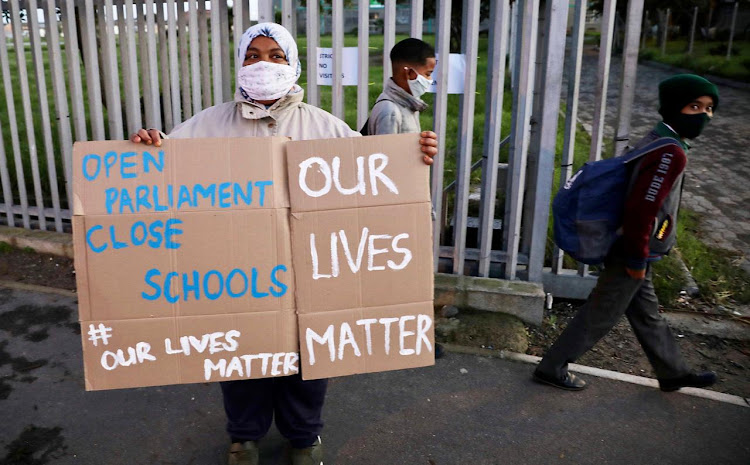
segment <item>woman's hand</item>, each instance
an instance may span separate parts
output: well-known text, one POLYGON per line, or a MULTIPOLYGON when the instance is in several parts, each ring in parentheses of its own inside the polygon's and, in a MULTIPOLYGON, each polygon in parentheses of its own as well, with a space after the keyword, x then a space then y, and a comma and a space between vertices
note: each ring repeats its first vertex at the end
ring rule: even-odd
POLYGON ((154 129, 141 129, 136 133, 132 134, 129 139, 131 142, 138 143, 143 143, 147 145, 153 145, 160 148, 162 139, 158 130, 154 129))

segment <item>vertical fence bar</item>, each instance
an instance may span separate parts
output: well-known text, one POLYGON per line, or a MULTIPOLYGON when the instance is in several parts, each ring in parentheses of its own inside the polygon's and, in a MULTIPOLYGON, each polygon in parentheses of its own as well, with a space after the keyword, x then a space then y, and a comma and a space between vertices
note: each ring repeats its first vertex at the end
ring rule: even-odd
POLYGON ((481 201, 479 239, 480 252, 479 257, 478 276, 488 277, 490 272, 494 217, 498 174, 499 150, 500 152, 505 78, 505 59, 507 54, 509 17, 510 13, 508 0, 492 0, 490 7, 490 13, 488 53, 488 74, 486 92, 486 114, 484 130, 484 147, 481 186, 481 201))
MULTIPOLYGON (((59 136, 65 180, 66 184, 65 188, 68 209, 72 211, 72 140, 70 116, 68 108, 68 98, 65 80, 56 10, 55 0, 46 0, 45 18, 46 36, 48 40, 48 50, 59 136)), ((73 100, 79 99, 81 94, 77 94, 73 100)))
MULTIPOLYGON (((571 51, 568 64, 567 75, 568 80, 564 137, 561 169, 560 174, 560 187, 571 177, 574 157, 578 106, 585 26, 586 2, 576 2, 574 14, 574 23, 571 38, 571 51)), ((561 273, 563 264, 563 252, 555 245, 553 256, 552 269, 553 273, 561 273)))
POLYGON ((89 105, 89 120, 91 125, 93 140, 102 140, 106 139, 105 132, 102 102, 102 93, 100 77, 100 70, 97 49, 97 33, 93 0, 85 0, 82 23, 85 24, 85 29, 79 32, 84 36, 82 42, 83 46, 84 62, 86 73, 86 82, 89 105))
POLYGON ((601 35, 599 53, 597 81, 595 93, 595 109, 592 127, 592 143, 590 151, 589 160, 593 161, 601 158, 603 136, 605 115, 607 96, 607 88, 609 79, 611 56, 613 34, 612 34, 616 9, 616 0, 605 0, 604 7, 601 19, 601 35))
POLYGON ((292 33, 294 37, 293 26, 293 20, 292 16, 294 12, 293 8, 293 4, 292 0, 281 0, 281 8, 282 12, 281 21, 282 26, 292 33))
MULTIPOLYGON (((0 182, 2 186, 3 198, 7 224, 11 227, 15 227, 15 220, 13 212, 14 202, 13 194, 6 156, 4 139, 2 135, 2 125, 0 125, 0 182)), ((15 153, 20 152, 17 137, 17 123, 15 120, 15 111, 13 101, 13 93, 11 89, 7 52, 7 45, 0 47, 0 66, 5 86, 5 97, 8 104, 8 109, 9 123, 11 127, 11 132, 12 146, 15 153)), ((21 181, 19 184, 20 198, 23 203, 23 211, 26 224, 28 222, 28 216, 27 207, 25 203, 25 186, 21 181)), ((16 156, 16 172, 19 169, 18 162, 21 156, 16 156)), ((21 175, 19 179, 23 180, 23 166, 21 164, 21 175)))
POLYGON ((228 14, 228 7, 227 2, 219 2, 221 38, 221 50, 222 76, 223 98, 222 102, 231 100, 233 95, 232 83, 233 81, 232 68, 232 52, 230 42, 230 28, 228 14))
POLYGON ((641 26, 641 20, 643 13, 644 0, 630 0, 628 3, 625 42, 623 56, 616 130, 614 142, 614 156, 620 155, 627 147, 630 139, 631 117, 633 106, 638 63, 639 41, 641 26))
POLYGON ((546 16, 547 20, 546 44, 541 73, 541 91, 537 96, 541 101, 540 109, 539 134, 538 146, 532 148, 530 155, 537 157, 536 172, 532 174, 534 188, 528 188, 533 194, 533 207, 531 221, 531 237, 528 270, 528 281, 541 282, 547 241, 550 201, 554 171, 557 134, 565 50, 568 0, 547 0, 546 16))
MULTIPOLYGON (((127 115, 128 134, 132 133, 143 127, 141 116, 139 74, 135 42, 135 36, 136 32, 134 20, 134 7, 133 0, 124 0, 124 15, 125 29, 124 33, 125 49, 122 54, 127 55, 129 67, 125 76, 125 88, 127 115)), ((146 51, 143 53, 150 53, 146 51)))
POLYGON ((396 0, 384 0, 384 34, 383 57, 383 88, 385 88, 392 74, 391 65, 389 55, 391 50, 395 44, 396 10, 396 0))
POLYGON ((320 102, 320 98, 319 89, 317 83, 317 50, 319 43, 320 20, 319 13, 319 3, 315 1, 307 3, 306 20, 307 54, 307 103, 314 106, 319 106, 320 102))
POLYGON ((200 53, 199 30, 199 15, 197 3, 198 0, 189 0, 189 24, 190 46, 190 55, 191 73, 193 114, 196 114, 202 110, 201 79, 201 71, 200 66, 201 60, 200 53))
MULTIPOLYGON (((38 111, 41 117, 41 128, 45 151, 47 172, 51 199, 53 208, 55 229, 59 232, 63 231, 62 225, 61 210, 56 164, 52 134, 52 129, 46 79, 46 68, 43 61, 41 42, 41 36, 38 15, 38 5, 36 0, 27 0, 27 20, 29 24, 32 53, 37 87, 37 93, 39 98, 38 111)), ((44 210, 40 210, 40 215, 45 215, 44 210)))
MULTIPOLYGON (((447 120, 447 92, 449 67, 446 65, 450 50, 451 2, 445 1, 438 4, 436 44, 436 52, 442 60, 444 64, 439 67, 436 74, 437 84, 437 92, 434 102, 434 129, 438 137, 438 153, 434 158, 432 166, 431 188, 433 211, 442 212, 443 182, 446 150, 445 149, 447 120)), ((434 270, 438 271, 442 226, 442 217, 438 214, 439 218, 433 220, 433 228, 432 233, 434 270)))
POLYGON ((369 106, 369 0, 359 0, 358 5, 358 73, 357 100, 357 124, 356 129, 361 129, 368 118, 369 106))
POLYGON ((212 1, 210 7, 211 40, 212 58, 212 64, 211 69, 213 77, 213 89, 214 103, 217 104, 224 102, 223 90, 222 63, 221 65, 222 57, 220 15, 220 6, 218 1, 212 1))
POLYGON ((526 172, 526 158, 528 153, 530 120, 533 100, 534 66, 537 47, 538 14, 539 0, 519 0, 515 5, 519 9, 517 30, 518 44, 515 64, 517 80, 517 89, 513 99, 513 112, 509 158, 509 177, 507 189, 506 212, 505 216, 507 236, 506 242, 507 260, 504 271, 505 279, 515 279, 518 262, 518 251, 526 172))
POLYGON ((117 50, 115 41, 114 14, 114 6, 112 0, 105 0, 104 5, 104 27, 102 40, 106 43, 102 48, 104 64, 105 92, 105 96, 109 126, 109 138, 117 140, 124 139, 122 113, 122 104, 121 100, 119 70, 117 60, 117 50))
POLYGON ((274 15, 273 0, 258 0, 258 10, 259 16, 258 23, 269 22, 274 22, 274 15))
POLYGON ((236 75, 242 65, 242 60, 237 58, 237 52, 243 32, 243 17, 247 15, 247 0, 239 0, 234 3, 233 10, 233 29, 234 49, 232 52, 234 55, 234 75, 236 75))
POLYGON ((458 159, 456 177, 456 204, 453 233, 454 238, 453 259, 453 274, 464 274, 466 232, 468 213, 468 198, 469 194, 473 147, 474 110, 476 95, 476 87, 480 8, 479 0, 468 0, 465 4, 467 8, 463 26, 464 30, 464 51, 466 59, 466 65, 464 79, 464 90, 461 113, 461 130, 459 137, 458 159))
POLYGON ((76 140, 84 141, 88 139, 82 85, 78 43, 79 31, 77 30, 74 0, 64 0, 64 8, 62 8, 63 33, 65 38, 72 38, 69 40, 65 40, 65 49, 69 81, 70 94, 79 97, 71 99, 76 140))
POLYGON ((21 207, 22 222, 25 229, 30 229, 30 224, 28 201, 25 180, 25 172, 23 164, 19 138, 19 132, 14 100, 15 92, 12 84, 7 47, 0 47, 0 68, 2 72, 3 85, 5 94, 5 99, 8 112, 8 117, 15 169, 16 179, 21 207))
POLYGON ((344 91, 342 81, 343 44, 344 40, 344 35, 343 31, 344 25, 344 19, 343 0, 332 0, 332 49, 333 53, 332 66, 332 72, 333 76, 332 83, 332 114, 340 119, 344 120, 344 91))
MULTIPOLYGON (((199 27, 200 45, 200 63, 205 64, 210 63, 209 48, 209 33, 207 25, 207 19, 205 6, 205 2, 202 0, 198 0, 199 27)), ((211 73, 206 71, 205 69, 199 69, 199 75, 201 78, 201 84, 203 100, 203 107, 207 108, 212 105, 211 82, 211 73)))
POLYGON ((190 77, 189 41, 188 14, 185 8, 186 4, 186 0, 178 0, 177 4, 177 8, 179 39, 179 55, 181 94, 182 111, 183 119, 189 119, 193 114, 190 77))
POLYGON ((5 215, 7 225, 11 227, 15 227, 15 221, 13 211, 14 202, 12 190, 4 145, 4 139, 2 133, 2 127, 0 124, 0 184, 2 188, 5 215))
POLYGON ((510 16, 510 27, 509 50, 508 62, 510 68, 511 88, 516 90, 516 81, 517 73, 515 63, 516 65, 516 59, 518 39, 519 9, 517 2, 513 2, 511 5, 510 16))
MULTIPOLYGON (((10 0, 11 14, 11 23, 16 54, 18 65, 18 76, 21 93, 29 152, 31 164, 36 206, 40 229, 46 230, 46 219, 44 213, 44 207, 42 189, 39 170, 39 162, 37 152, 37 148, 31 104, 25 50, 21 25, 20 13, 20 9, 18 0, 10 0)), ((6 97, 13 100, 15 94, 13 92, 6 97)), ((25 182, 22 178, 19 182, 25 182)))
POLYGON ((699 9, 697 5, 693 9, 693 14, 690 31, 688 48, 687 53, 689 55, 693 53, 695 33, 697 23, 698 11, 699 9))
POLYGON ((411 0, 411 37, 415 38, 422 39, 423 35, 423 27, 424 5, 424 0, 411 0))
POLYGON ((173 127, 183 121, 181 114, 179 69, 177 37, 178 33, 176 25, 175 14, 175 0, 167 0, 167 13, 169 61, 170 83, 172 106, 173 127))
POLYGON ((153 108, 148 99, 152 94, 151 83, 149 78, 150 74, 149 56, 156 53, 157 50, 148 48, 148 38, 153 32, 146 27, 146 17, 149 13, 144 1, 138 1, 136 4, 136 20, 138 35, 138 53, 137 58, 140 69, 140 74, 142 81, 142 93, 140 97, 142 101, 142 119, 146 128, 156 128, 153 124, 154 120, 153 108))
POLYGON ((728 61, 731 57, 731 54, 734 35, 735 32, 736 20, 738 10, 739 2, 735 1, 732 15, 728 45, 727 50, 727 54, 726 58, 728 61))
POLYGON ((146 10, 146 22, 147 30, 146 34, 147 52, 145 61, 147 64, 147 73, 145 73, 144 80, 148 80, 150 92, 145 94, 147 111, 146 121, 149 128, 154 128, 163 129, 162 115, 160 106, 159 71, 157 60, 157 41, 158 33, 156 30, 154 0, 145 0, 146 10))
POLYGON ((158 59, 159 63, 161 92, 160 90, 160 98, 162 105, 162 110, 164 119, 163 124, 164 129, 167 133, 172 130, 174 121, 172 109, 172 101, 170 89, 170 80, 169 69, 167 65, 169 60, 169 55, 167 39, 166 13, 165 8, 165 0, 157 0, 157 24, 159 40, 159 44, 157 48, 159 55, 158 59))

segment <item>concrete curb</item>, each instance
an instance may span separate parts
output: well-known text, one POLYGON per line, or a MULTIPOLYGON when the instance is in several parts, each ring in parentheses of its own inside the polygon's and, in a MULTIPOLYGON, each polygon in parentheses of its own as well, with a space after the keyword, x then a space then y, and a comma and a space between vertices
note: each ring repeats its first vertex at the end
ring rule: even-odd
POLYGON ((68 233, 62 233, 51 231, 31 230, 20 228, 4 226, 0 226, 0 241, 5 242, 16 248, 22 249, 28 247, 40 253, 44 253, 69 258, 74 258, 72 235, 68 233))
POLYGON ((7 288, 26 291, 60 295, 75 298, 77 297, 77 293, 73 291, 49 287, 3 280, 0 280, 0 288, 7 288))
MULTIPOLYGON (((576 372, 602 378, 650 387, 658 389, 658 381, 654 379, 611 371, 577 364, 570 364, 569 369, 576 372)), ((532 364, 538 364, 542 357, 504 351, 499 351, 447 344, 441 344, 450 352, 485 356, 532 364)), ((738 396, 704 389, 692 388, 683 388, 674 392, 731 404, 743 407, 750 408, 750 399, 738 396)))

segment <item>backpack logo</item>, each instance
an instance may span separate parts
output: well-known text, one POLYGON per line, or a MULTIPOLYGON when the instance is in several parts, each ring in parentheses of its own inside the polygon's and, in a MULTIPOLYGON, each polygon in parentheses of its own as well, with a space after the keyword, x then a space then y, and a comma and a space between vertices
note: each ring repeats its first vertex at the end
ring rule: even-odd
POLYGON ((563 188, 563 189, 568 190, 570 189, 577 178, 582 174, 583 170, 581 168, 579 171, 575 173, 572 177, 567 180, 563 188))

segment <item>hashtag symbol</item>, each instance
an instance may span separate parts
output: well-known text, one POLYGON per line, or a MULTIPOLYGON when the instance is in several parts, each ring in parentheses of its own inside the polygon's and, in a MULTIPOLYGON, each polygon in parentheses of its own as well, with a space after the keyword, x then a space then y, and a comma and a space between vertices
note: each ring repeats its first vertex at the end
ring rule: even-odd
POLYGON ((90 324, 90 328, 88 332, 89 340, 93 342, 94 346, 97 346, 100 339, 104 345, 108 345, 108 340, 111 336, 112 328, 105 327, 104 325, 100 323, 97 328, 92 324, 90 324))

